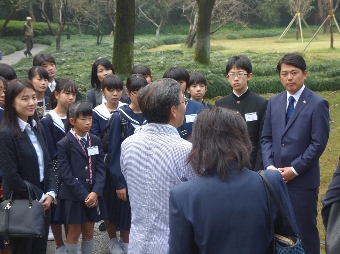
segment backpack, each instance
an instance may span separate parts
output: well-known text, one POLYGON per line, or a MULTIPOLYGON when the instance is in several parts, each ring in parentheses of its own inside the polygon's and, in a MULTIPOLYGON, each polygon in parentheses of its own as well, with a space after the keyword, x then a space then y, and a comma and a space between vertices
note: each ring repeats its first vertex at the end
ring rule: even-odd
MULTIPOLYGON (((100 134, 99 137, 102 141, 103 152, 106 154, 108 153, 109 143, 109 134, 111 126, 111 117, 110 117, 107 122, 104 128, 100 134)), ((128 121, 127 119, 123 117, 121 113, 118 111, 119 113, 121 126, 122 132, 121 131, 121 136, 123 140, 127 137, 128 121)))

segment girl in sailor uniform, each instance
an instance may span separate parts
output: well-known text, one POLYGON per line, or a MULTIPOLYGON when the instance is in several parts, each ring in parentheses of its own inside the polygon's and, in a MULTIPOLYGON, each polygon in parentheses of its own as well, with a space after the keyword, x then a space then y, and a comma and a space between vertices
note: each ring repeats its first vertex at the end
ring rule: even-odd
POLYGON ((146 123, 146 121, 140 109, 137 98, 137 93, 140 89, 148 84, 145 78, 140 74, 133 74, 127 79, 126 92, 129 96, 131 101, 131 105, 124 105, 114 112, 111 117, 111 126, 109 134, 109 152, 110 158, 109 171, 113 180, 111 194, 115 196, 111 200, 109 208, 109 220, 110 224, 106 226, 110 239, 109 248, 111 253, 127 253, 129 238, 129 233, 131 225, 131 210, 128 198, 126 182, 120 168, 120 150, 121 144, 126 137, 132 135, 146 123), (121 117, 127 120, 127 124, 126 133, 123 133, 124 129, 121 122, 121 117), (120 228, 120 235, 123 239, 118 239, 116 235, 116 228, 120 228))
MULTIPOLYGON (((63 138, 66 134, 64 126, 67 116, 67 111, 70 105, 74 103, 76 98, 77 91, 77 87, 75 83, 68 79, 60 79, 51 95, 50 100, 50 104, 52 108, 44 118, 42 118, 41 122, 44 127, 46 134, 48 149, 50 156, 54 164, 54 168, 57 168, 57 142, 63 138)), ((51 219, 51 227, 53 234, 54 239, 56 246, 56 254, 61 254, 66 252, 64 243, 62 239, 62 231, 61 224, 54 220, 56 205, 52 203, 51 210, 52 214, 51 219)))
POLYGON ((68 254, 77 254, 77 241, 82 234, 81 250, 82 254, 91 254, 93 247, 93 239, 94 223, 107 218, 107 210, 102 196, 105 182, 105 175, 104 154, 102 150, 101 140, 97 137, 89 133, 92 123, 92 104, 83 102, 70 105, 68 112, 68 119, 65 125, 66 137, 61 140, 57 143, 59 179, 62 183, 58 194, 58 203, 55 218, 57 221, 65 223, 68 231, 66 237, 66 250, 68 254))
POLYGON ((116 110, 120 107, 127 104, 120 101, 123 91, 123 82, 119 76, 112 74, 108 74, 103 80, 101 87, 101 91, 106 101, 94 108, 93 113, 93 120, 91 130, 90 132, 95 135, 99 136, 105 127, 109 118, 111 117, 112 112, 116 110))

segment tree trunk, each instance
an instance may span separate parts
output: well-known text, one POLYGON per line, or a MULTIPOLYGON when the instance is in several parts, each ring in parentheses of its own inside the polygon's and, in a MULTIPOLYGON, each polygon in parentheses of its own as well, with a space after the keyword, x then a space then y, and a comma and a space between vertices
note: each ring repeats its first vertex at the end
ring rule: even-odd
POLYGON ((30 2, 28 3, 29 7, 29 14, 32 19, 33 22, 36 22, 36 19, 33 11, 32 2, 30 2))
POLYGON ((333 29, 333 19, 331 16, 329 19, 330 23, 329 21, 330 26, 329 31, 330 29, 330 48, 332 49, 334 48, 334 44, 333 29))
POLYGON ((47 15, 44 10, 44 4, 43 4, 39 7, 37 8, 39 9, 47 24, 50 32, 52 36, 53 34, 54 36, 54 32, 53 29, 51 25, 51 23, 47 15))
POLYGON ((6 17, 4 22, 0 31, 0 38, 3 37, 4 32, 5 34, 5 30, 7 26, 7 25, 11 19, 14 13, 15 13, 16 7, 17 6, 13 7, 9 13, 6 17))
POLYGON ((196 1, 198 5, 198 15, 197 32, 196 39, 197 37, 194 59, 195 61, 204 64, 209 64, 210 62, 210 29, 211 19, 213 7, 215 3, 215 0, 196 0, 196 1))
POLYGON ((116 3, 115 29, 114 38, 113 57, 112 62, 115 69, 118 74, 122 74, 128 76, 131 72, 133 65, 134 42, 135 22, 135 0, 117 0, 116 3))
POLYGON ((190 24, 189 34, 187 38, 186 43, 188 47, 188 48, 192 48, 195 41, 196 34, 197 28, 198 13, 196 12, 194 16, 194 22, 190 24))
POLYGON ((296 21, 296 40, 300 39, 299 38, 299 29, 298 18, 296 21))

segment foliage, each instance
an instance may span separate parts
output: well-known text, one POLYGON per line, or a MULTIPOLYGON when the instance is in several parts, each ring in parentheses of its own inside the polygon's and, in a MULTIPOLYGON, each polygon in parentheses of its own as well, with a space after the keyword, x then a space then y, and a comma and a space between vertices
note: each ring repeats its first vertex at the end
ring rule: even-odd
MULTIPOLYGON (((4 36, 22 36, 23 34, 23 26, 25 22, 23 21, 11 20, 8 24, 4 33, 4 36)), ((40 36, 51 35, 51 34, 47 25, 45 22, 32 22, 33 30, 34 28, 34 33, 35 37, 40 36)), ((70 26, 70 33, 73 34, 77 34, 78 32, 76 27, 74 26, 70 26)), ((56 32, 58 28, 58 24, 54 23, 52 23, 52 27, 56 32)), ((0 19, 0 27, 1 27, 4 21, 0 19)), ((63 34, 66 34, 65 30, 63 34)))

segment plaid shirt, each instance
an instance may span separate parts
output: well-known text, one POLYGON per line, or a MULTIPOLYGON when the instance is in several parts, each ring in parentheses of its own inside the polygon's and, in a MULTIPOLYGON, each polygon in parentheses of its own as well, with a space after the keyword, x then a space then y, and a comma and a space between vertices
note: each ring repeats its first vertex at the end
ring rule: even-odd
POLYGON ((122 143, 121 150, 121 169, 127 184, 132 216, 128 253, 151 254, 167 253, 169 248, 168 244, 169 232, 169 192, 175 186, 196 176, 192 168, 185 161, 191 149, 191 143, 181 138, 176 130, 173 126, 166 124, 148 124, 139 132, 129 137, 122 143))

